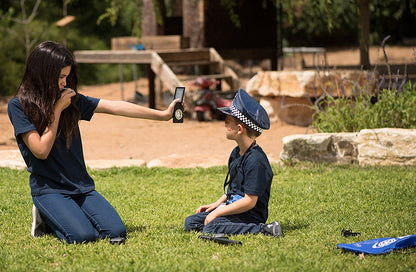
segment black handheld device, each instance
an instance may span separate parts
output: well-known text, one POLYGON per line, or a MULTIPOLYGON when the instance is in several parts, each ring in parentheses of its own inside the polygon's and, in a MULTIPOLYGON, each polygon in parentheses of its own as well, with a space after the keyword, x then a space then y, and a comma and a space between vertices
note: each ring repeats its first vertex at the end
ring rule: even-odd
POLYGON ((176 87, 175 90, 174 99, 175 99, 179 98, 180 100, 175 105, 173 115, 173 123, 183 123, 183 116, 184 108, 182 104, 184 100, 185 88, 186 87, 176 87))
POLYGON ((213 235, 199 235, 198 238, 205 240, 212 241, 216 242, 220 244, 237 245, 242 245, 242 242, 240 241, 232 240, 223 234, 215 234, 213 235))

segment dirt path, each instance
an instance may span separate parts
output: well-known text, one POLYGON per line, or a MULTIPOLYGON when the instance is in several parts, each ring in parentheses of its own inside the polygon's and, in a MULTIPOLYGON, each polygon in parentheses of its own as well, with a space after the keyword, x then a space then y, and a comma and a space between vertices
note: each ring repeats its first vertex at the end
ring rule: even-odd
MULTIPOLYGON (((80 126, 83 141, 85 160, 142 160, 147 163, 151 162, 155 165, 163 165, 175 167, 223 165, 227 163, 228 157, 235 144, 225 138, 224 125, 222 121, 200 122, 186 118, 183 124, 174 124, 170 121, 165 122, 133 119, 102 114, 96 114, 90 122, 81 121, 80 126)), ((262 136, 258 139, 258 143, 263 147, 272 162, 277 162, 282 148, 282 138, 287 135, 305 133, 306 128, 279 123, 273 123, 270 130, 264 132, 262 136)), ((7 115, 6 105, 0 106, 0 150, 18 150, 17 146, 13 136, 13 130, 7 115)), ((106 99, 118 100, 121 96, 119 83, 81 88, 81 93, 91 96, 106 99)), ((132 97, 134 93, 134 82, 124 84, 125 97, 132 97)), ((139 88, 147 83, 143 80, 139 80, 139 88)))

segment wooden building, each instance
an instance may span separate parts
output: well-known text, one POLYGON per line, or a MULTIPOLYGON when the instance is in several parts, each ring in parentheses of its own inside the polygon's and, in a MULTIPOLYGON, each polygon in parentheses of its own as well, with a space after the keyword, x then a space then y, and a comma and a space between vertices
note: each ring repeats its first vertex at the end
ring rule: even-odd
POLYGON ((158 7, 162 14, 163 24, 157 24, 157 18, 155 14, 152 0, 144 0, 144 7, 142 17, 142 36, 167 35, 180 35, 189 39, 189 46, 192 48, 201 48, 212 47, 216 49, 221 55, 225 59, 247 60, 248 59, 271 59, 271 70, 277 70, 277 15, 276 8, 270 1, 265 8, 262 1, 239 1, 238 6, 234 8, 235 14, 238 14, 240 26, 236 26, 235 22, 231 21, 229 11, 222 5, 220 0, 172 0, 168 16, 164 6, 158 7))

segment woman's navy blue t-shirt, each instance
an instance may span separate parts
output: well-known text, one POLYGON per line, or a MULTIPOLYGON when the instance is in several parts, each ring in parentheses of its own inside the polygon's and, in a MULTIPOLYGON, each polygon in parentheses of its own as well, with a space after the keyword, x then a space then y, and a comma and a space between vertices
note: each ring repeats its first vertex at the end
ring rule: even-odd
POLYGON ((238 146, 231 152, 228 163, 231 184, 228 185, 227 194, 238 194, 242 196, 246 194, 255 195, 259 197, 254 208, 248 211, 248 214, 252 217, 254 221, 261 223, 266 223, 268 216, 268 205, 273 174, 270 164, 266 155, 260 146, 255 146, 246 151, 246 152, 242 157, 239 153, 240 149, 238 146))
MULTIPOLYGON (((14 132, 20 151, 27 166, 27 170, 31 173, 30 180, 31 193, 33 196, 51 193, 76 194, 80 194, 89 192, 95 189, 94 181, 87 172, 83 154, 82 142, 79 127, 77 127, 72 135, 72 142, 68 150, 66 146, 66 141, 65 136, 61 134, 57 137, 48 157, 44 160, 37 159, 32 153, 22 139, 21 134, 37 129, 34 125, 24 113, 18 98, 15 97, 8 102, 8 114, 14 128, 14 132)), ((81 115, 81 120, 85 120, 89 121, 92 117, 100 99, 98 99, 78 94, 78 99, 76 103, 81 115)))

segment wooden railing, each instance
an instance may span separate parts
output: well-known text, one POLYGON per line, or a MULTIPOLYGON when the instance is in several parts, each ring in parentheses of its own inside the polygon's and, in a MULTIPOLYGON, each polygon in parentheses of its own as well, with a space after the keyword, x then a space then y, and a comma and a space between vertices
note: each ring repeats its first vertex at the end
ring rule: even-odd
MULTIPOLYGON (((152 82, 156 76, 161 81, 166 89, 173 90, 178 86, 185 86, 169 66, 200 65, 206 65, 215 66, 215 73, 204 75, 213 78, 226 81, 229 86, 233 89, 239 88, 240 82, 236 73, 230 68, 225 65, 224 61, 214 48, 204 48, 202 49, 190 49, 168 50, 152 51, 154 50, 141 50, 137 51, 131 50, 97 50, 75 51, 74 55, 77 63, 97 63, 132 64, 147 64, 150 66, 148 78, 152 82)), ((149 82, 149 106, 154 108, 155 102, 150 100, 154 100, 155 94, 154 84, 149 82)))

